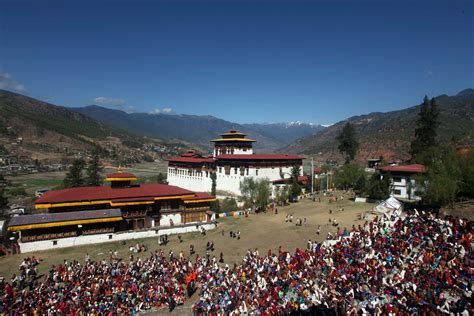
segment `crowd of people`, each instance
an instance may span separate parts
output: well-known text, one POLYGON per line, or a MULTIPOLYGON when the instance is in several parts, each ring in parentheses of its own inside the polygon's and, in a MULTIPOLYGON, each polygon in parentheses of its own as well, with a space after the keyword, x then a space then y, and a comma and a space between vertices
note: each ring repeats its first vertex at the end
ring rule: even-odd
POLYGON ((305 250, 297 249, 294 253, 284 252, 280 247, 277 253, 270 250, 262 256, 257 249, 247 251, 240 265, 230 266, 214 258, 197 256, 192 262, 181 252, 178 259, 171 254, 167 259, 162 250, 154 251, 145 259, 130 257, 128 261, 113 255, 108 260, 94 261, 87 258, 84 263, 66 261, 52 268, 45 276, 38 276, 37 267, 39 263, 34 257, 25 259, 20 266, 20 274, 9 281, 0 278, 0 314, 65 315, 97 314, 106 315, 133 315, 142 310, 167 307, 171 310, 197 291, 199 296, 193 306, 194 313, 285 314, 296 312, 357 315, 365 313, 379 315, 446 313, 472 314, 472 265, 474 259, 472 249, 472 223, 456 218, 438 218, 431 214, 419 214, 411 212, 403 218, 371 221, 361 227, 341 230, 331 239, 321 243, 309 241, 305 250))
POLYGON ((214 267, 199 275, 198 282, 203 283, 199 301, 194 307, 197 312, 224 312, 237 311, 241 313, 282 314, 297 312, 356 315, 363 314, 386 315, 444 313, 472 314, 471 296, 472 292, 472 264, 474 259, 472 249, 472 223, 455 218, 442 219, 426 214, 415 213, 408 214, 403 218, 384 221, 376 219, 357 229, 339 231, 334 239, 319 243, 309 241, 305 251, 298 250, 293 254, 285 252, 274 253, 270 251, 262 258, 257 251, 248 251, 241 265, 233 269, 214 267))

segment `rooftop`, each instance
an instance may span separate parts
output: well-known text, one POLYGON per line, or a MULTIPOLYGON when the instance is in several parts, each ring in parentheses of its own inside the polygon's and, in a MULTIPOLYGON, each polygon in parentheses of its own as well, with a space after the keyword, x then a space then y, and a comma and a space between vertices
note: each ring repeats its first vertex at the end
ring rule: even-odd
POLYGON ((101 210, 78 211, 61 213, 45 213, 26 215, 12 217, 8 225, 8 230, 12 231, 39 228, 55 227, 60 226, 84 224, 91 223, 117 221, 123 220, 122 219, 121 209, 105 209, 101 210), (48 224, 50 225, 43 225, 48 224))
POLYGON ((212 142, 222 142, 229 141, 246 142, 254 142, 257 140, 250 139, 243 137, 239 137, 236 135, 235 137, 223 138, 219 138, 211 140, 209 141, 212 142))
POLYGON ((222 137, 229 136, 240 136, 245 137, 246 135, 246 134, 238 132, 239 131, 234 130, 230 130, 226 133, 220 134, 222 137))
POLYGON ((381 171, 386 172, 396 172, 415 173, 422 173, 426 172, 426 168, 424 165, 420 164, 412 164, 410 165, 402 165, 386 166, 379 168, 381 171))
POLYGON ((167 161, 173 162, 192 163, 211 163, 215 162, 215 159, 214 158, 206 157, 197 157, 181 155, 182 156, 176 157, 172 157, 167 159, 167 161))
MULTIPOLYGON (((300 184, 306 185, 309 181, 308 176, 304 176, 298 176, 297 182, 300 184)), ((278 179, 271 182, 274 184, 285 184, 290 182, 291 180, 291 178, 286 178, 282 179, 278 179)))
POLYGON ((283 154, 226 154, 224 155, 220 155, 216 157, 219 161, 219 159, 227 160, 231 159, 232 160, 299 160, 306 159, 302 156, 291 155, 283 154))
POLYGON ((108 186, 103 186, 81 187, 48 191, 36 200, 35 204, 37 208, 44 207, 50 207, 50 204, 59 204, 75 202, 80 202, 84 204, 91 202, 103 204, 110 203, 113 207, 115 203, 123 203, 127 201, 148 201, 152 202, 158 198, 168 197, 173 198, 185 196, 190 197, 196 196, 194 192, 175 186, 163 184, 140 184, 142 185, 120 188, 112 188, 108 186))
POLYGON ((114 181, 121 180, 133 181, 137 180, 137 177, 134 175, 136 174, 130 173, 117 172, 115 173, 110 173, 106 175, 106 180, 110 181, 111 180, 116 180, 114 181))

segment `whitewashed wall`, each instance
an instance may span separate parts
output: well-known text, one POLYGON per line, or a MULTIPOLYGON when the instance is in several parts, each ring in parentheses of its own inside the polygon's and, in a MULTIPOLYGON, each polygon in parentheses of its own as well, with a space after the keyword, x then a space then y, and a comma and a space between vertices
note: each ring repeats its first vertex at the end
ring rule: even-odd
POLYGON ((200 226, 207 230, 211 230, 216 227, 216 223, 210 223, 200 224, 196 229, 196 224, 188 225, 176 226, 165 228, 142 231, 123 232, 108 234, 91 235, 63 238, 59 239, 19 243, 20 249, 22 253, 32 252, 83 245, 95 244, 115 241, 137 239, 160 236, 164 235, 181 234, 200 231, 200 226), (53 245, 53 241, 57 241, 57 245, 53 245))
MULTIPOLYGON (((217 190, 230 192, 236 195, 240 195, 240 182, 244 179, 250 177, 257 179, 267 179, 271 182, 272 181, 281 179, 280 168, 262 168, 258 169, 258 176, 257 173, 257 169, 253 168, 249 169, 249 175, 240 176, 240 171, 238 170, 236 175, 234 168, 231 168, 230 175, 226 175, 223 166, 222 168, 222 172, 217 172, 217 190)), ((292 167, 283 167, 282 171, 284 178, 290 178, 291 171, 292 167)))
POLYGON ((174 225, 178 225, 182 223, 182 218, 181 214, 161 214, 160 220, 159 222, 159 226, 170 226, 170 219, 172 220, 174 225))
MULTIPOLYGON (((231 168, 229 176, 225 174, 225 169, 221 165, 221 172, 219 172, 219 167, 217 167, 216 174, 216 189, 220 191, 225 191, 238 196, 240 195, 240 182, 247 177, 252 177, 256 179, 266 179, 272 181, 281 179, 281 173, 282 173, 285 178, 290 178, 292 166, 284 167, 281 168, 281 172, 279 167, 271 168, 250 168, 248 175, 241 176, 239 167, 237 170, 237 174, 235 174, 235 169, 231 168)), ((195 173, 192 175, 188 175, 188 169, 182 168, 168 168, 167 182, 171 185, 178 186, 189 190, 201 192, 210 192, 212 187, 212 181, 209 174, 206 178, 206 172, 195 173)))
POLYGON ((202 192, 211 192, 212 182, 209 172, 206 178, 206 172, 195 173, 194 175, 188 175, 188 169, 182 168, 178 168, 176 171, 175 168, 168 168, 167 180, 169 184, 193 191, 202 192))
POLYGON ((392 195, 396 198, 406 199, 417 200, 421 200, 421 197, 416 195, 416 192, 421 189, 417 185, 414 179, 411 179, 411 176, 395 175, 390 175, 391 187, 391 191, 392 195), (409 194, 409 186, 413 187, 412 188, 411 197, 409 194), (395 190, 399 190, 400 192, 399 194, 395 194, 395 190), (398 178, 396 179, 400 181, 394 181, 394 178, 398 178))

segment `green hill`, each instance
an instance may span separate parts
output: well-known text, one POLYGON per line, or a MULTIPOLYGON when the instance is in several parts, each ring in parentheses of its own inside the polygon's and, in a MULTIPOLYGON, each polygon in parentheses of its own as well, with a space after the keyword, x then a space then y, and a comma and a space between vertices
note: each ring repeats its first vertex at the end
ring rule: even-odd
POLYGON ((29 97, 3 90, 0 90, 0 144, 10 153, 17 155, 30 157, 41 160, 55 160, 67 158, 82 152, 87 152, 94 148, 100 147, 104 153, 115 151, 124 155, 138 158, 145 153, 136 151, 147 143, 158 145, 164 143, 156 139, 140 136, 108 125, 64 107, 54 105, 29 97))

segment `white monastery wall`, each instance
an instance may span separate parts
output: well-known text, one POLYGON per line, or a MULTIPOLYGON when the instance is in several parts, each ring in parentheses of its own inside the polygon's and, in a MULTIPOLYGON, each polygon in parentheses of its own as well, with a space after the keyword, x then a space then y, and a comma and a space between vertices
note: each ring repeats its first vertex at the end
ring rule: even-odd
MULTIPOLYGON (((248 176, 246 170, 243 177, 240 174, 240 169, 231 168, 230 174, 226 175, 224 167, 221 166, 216 169, 216 182, 217 190, 229 192, 236 195, 240 195, 240 182, 247 177, 252 177, 256 179, 268 179, 269 181, 280 180, 282 173, 284 178, 290 178, 292 166, 282 167, 280 172, 280 167, 270 168, 249 168, 248 176)), ((190 175, 188 169, 182 168, 175 169, 170 167, 168 170, 167 180, 169 184, 181 187, 189 190, 201 192, 210 192, 212 187, 212 182, 209 172, 206 177, 206 171, 197 172, 193 171, 190 175)))
POLYGON ((176 168, 168 168, 167 179, 169 184, 193 191, 202 192, 210 192, 212 185, 212 181, 210 177, 210 173, 207 173, 207 177, 205 171, 198 172, 194 172, 189 176, 188 169, 182 168, 174 169, 176 168))
MULTIPOLYGON (((222 172, 218 172, 216 182, 217 190, 226 191, 232 193, 236 195, 240 195, 240 182, 246 178, 251 177, 255 179, 267 179, 270 181, 281 179, 280 168, 261 168, 257 169, 253 168, 249 169, 249 175, 241 176, 238 169, 236 175, 234 168, 231 168, 230 174, 226 176, 224 168, 222 168, 222 172)), ((283 167, 282 171, 284 178, 290 178, 291 172, 292 167, 283 167)))
POLYGON ((165 235, 180 234, 199 231, 202 227, 206 230, 211 230, 216 227, 216 223, 206 223, 202 224, 197 223, 190 225, 175 226, 167 228, 147 230, 143 231, 123 232, 109 234, 87 235, 49 240, 19 243, 21 253, 31 252, 76 246, 102 243, 123 240, 127 240, 153 237, 165 235), (195 228, 197 224, 199 228, 195 228), (55 241, 57 245, 53 245, 55 241))

